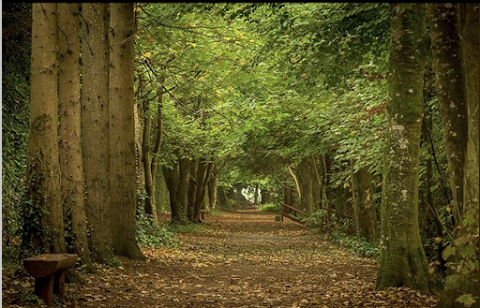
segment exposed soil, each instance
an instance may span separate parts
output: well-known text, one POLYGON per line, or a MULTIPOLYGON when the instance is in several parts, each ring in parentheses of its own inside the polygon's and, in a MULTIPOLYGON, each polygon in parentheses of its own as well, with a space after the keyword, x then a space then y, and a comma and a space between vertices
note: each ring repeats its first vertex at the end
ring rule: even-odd
MULTIPOLYGON (((115 267, 98 265, 98 273, 86 275, 87 285, 67 284, 65 299, 55 301, 58 307, 119 307, 130 308, 163 307, 361 307, 435 307, 438 297, 425 295, 407 288, 393 288, 375 291, 375 279, 379 264, 376 260, 359 257, 323 239, 322 235, 313 233, 301 225, 286 219, 284 223, 274 220, 274 214, 259 212, 253 207, 233 212, 207 216, 200 232, 179 235, 182 244, 177 248, 144 249, 147 261, 136 261, 120 258, 121 265, 115 267)), ((13 280, 11 273, 3 272, 3 307, 29 307, 38 306, 25 299, 33 294, 33 279, 29 277, 13 280)))

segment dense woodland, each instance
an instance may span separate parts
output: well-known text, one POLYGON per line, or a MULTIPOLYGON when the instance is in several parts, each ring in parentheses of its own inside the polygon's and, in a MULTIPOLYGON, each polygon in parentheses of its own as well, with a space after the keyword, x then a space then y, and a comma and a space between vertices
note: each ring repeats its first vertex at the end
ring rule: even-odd
POLYGON ((377 289, 405 286, 427 294, 441 294, 437 307, 467 307, 478 305, 479 245, 479 3, 151 3, 4 3, 2 35, 2 267, 17 266, 23 258, 41 253, 78 253, 81 267, 93 269, 94 264, 107 264, 118 256, 144 260, 142 248, 166 239, 157 216, 168 213, 174 225, 201 224, 200 210, 227 210, 249 204, 241 192, 252 191, 255 203, 277 208, 283 202, 308 214, 307 221, 324 234, 358 237, 380 249, 377 289))

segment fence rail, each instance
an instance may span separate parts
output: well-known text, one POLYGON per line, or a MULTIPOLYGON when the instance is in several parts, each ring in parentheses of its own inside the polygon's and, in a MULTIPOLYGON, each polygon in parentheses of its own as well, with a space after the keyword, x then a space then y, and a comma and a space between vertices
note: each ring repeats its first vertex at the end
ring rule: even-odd
MULTIPOLYGON (((289 205, 285 203, 281 202, 281 213, 280 211, 281 219, 282 223, 284 219, 284 217, 286 217, 296 222, 303 224, 305 224, 305 222, 301 220, 302 219, 292 215, 286 211, 286 209, 290 209, 289 210, 299 214, 304 217, 307 218, 309 215, 306 213, 289 205)), ((336 214, 337 215, 353 220, 355 220, 355 218, 350 216, 343 213, 340 213, 334 210, 326 208, 327 212, 336 214)), ((328 221, 330 220, 329 218, 328 221)))
POLYGON ((284 203, 281 203, 281 206, 282 205, 280 214, 281 216, 281 220, 283 223, 284 217, 286 217, 296 222, 301 224, 305 224, 305 222, 300 219, 299 218, 292 215, 291 215, 285 211, 286 208, 293 211, 294 212, 303 215, 305 218, 309 216, 309 215, 302 211, 295 208, 284 203))

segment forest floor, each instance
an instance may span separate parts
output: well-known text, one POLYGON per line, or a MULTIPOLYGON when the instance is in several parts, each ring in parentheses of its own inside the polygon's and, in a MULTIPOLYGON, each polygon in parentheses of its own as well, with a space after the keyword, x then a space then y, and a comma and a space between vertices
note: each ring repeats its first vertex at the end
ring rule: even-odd
MULTIPOLYGON (((87 285, 67 284, 65 299, 56 301, 56 307, 117 307, 128 308, 171 307, 181 308, 186 307, 344 307, 435 307, 437 297, 424 295, 406 287, 375 291, 375 281, 379 263, 375 259, 363 258, 324 239, 322 235, 313 232, 301 225, 286 219, 284 223, 274 220, 275 214, 259 212, 253 207, 232 212, 206 216, 200 231, 177 235, 182 242, 175 248, 144 249, 147 261, 136 261, 120 258, 120 264, 115 266, 97 265, 98 273, 86 275, 87 285)), ((32 295, 34 283, 33 278, 26 276, 20 279, 11 279, 11 273, 2 271, 2 295, 3 307, 40 307, 25 299, 32 295)))

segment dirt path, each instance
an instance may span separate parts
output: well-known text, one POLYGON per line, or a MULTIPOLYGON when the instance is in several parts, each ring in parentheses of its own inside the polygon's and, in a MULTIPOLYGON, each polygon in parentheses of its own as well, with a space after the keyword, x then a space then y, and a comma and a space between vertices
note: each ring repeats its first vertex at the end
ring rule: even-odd
POLYGON ((169 307, 358 307, 434 307, 436 299, 405 288, 374 291, 375 279, 379 263, 371 259, 360 258, 322 239, 321 235, 312 233, 299 224, 289 221, 283 223, 274 221, 274 214, 259 213, 253 208, 207 217, 201 232, 180 236, 182 243, 178 249, 151 249, 143 251, 149 258, 146 263, 121 259, 122 265, 117 267, 99 267, 99 273, 88 277, 89 284, 84 286, 67 284, 67 297, 62 307, 122 307, 126 308, 169 307))

